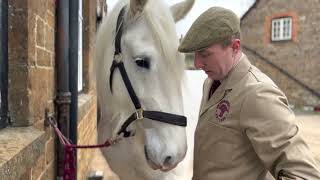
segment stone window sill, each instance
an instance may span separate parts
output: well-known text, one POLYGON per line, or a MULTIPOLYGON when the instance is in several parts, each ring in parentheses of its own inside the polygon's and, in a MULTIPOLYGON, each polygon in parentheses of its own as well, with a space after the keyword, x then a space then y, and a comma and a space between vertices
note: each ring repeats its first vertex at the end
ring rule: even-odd
MULTIPOLYGON (((36 163, 41 154, 45 153, 45 146, 48 134, 35 128, 31 126, 29 127, 9 127, 0 130, 0 179, 18 179, 31 167, 36 163)), ((81 121, 86 114, 88 109, 96 102, 96 97, 91 94, 80 94, 78 98, 78 119, 81 121)))
POLYGON ((1 179, 19 179, 25 173, 27 169, 31 167, 45 150, 45 132, 38 130, 33 127, 10 127, 0 130, 0 175, 1 179))

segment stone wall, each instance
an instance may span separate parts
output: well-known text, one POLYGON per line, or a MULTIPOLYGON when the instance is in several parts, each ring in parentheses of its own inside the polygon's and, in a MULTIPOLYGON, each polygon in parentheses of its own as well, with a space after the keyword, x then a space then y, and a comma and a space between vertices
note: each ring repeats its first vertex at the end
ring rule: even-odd
POLYGON ((27 1, 13 0, 9 0, 9 17, 8 21, 9 35, 8 41, 9 49, 9 109, 12 126, 0 131, 1 139, 1 147, 6 149, 0 152, 0 156, 5 155, 6 159, 0 163, 0 177, 6 179, 21 179, 25 180, 32 179, 55 179, 55 163, 54 159, 55 139, 52 130, 44 125, 45 115, 46 108, 50 114, 54 114, 55 82, 54 42, 55 22, 55 0, 31 0, 27 1))
POLYGON ((43 113, 45 108, 49 108, 53 112, 54 82, 54 39, 55 17, 55 7, 54 0, 46 1, 48 0, 27 1, 11 0, 9 3, 9 84, 9 106, 12 124, 18 126, 30 125, 43 120, 43 113), (38 98, 42 99, 40 102, 38 98))
MULTIPOLYGON (((50 116, 56 117, 55 99, 56 97, 56 66, 55 53, 56 11, 56 0, 29 0, 25 1, 17 0, 9 0, 9 101, 9 108, 11 119, 11 126, 0 131, 0 179, 13 180, 31 180, 36 179, 45 180, 56 179, 56 163, 55 159, 56 141, 55 135, 52 128, 45 125, 45 113, 47 109, 50 116)), ((90 78, 90 70, 92 65, 93 55, 94 38, 96 30, 96 1, 92 0, 83 0, 83 64, 84 90, 79 93, 78 114, 78 144, 96 144, 96 115, 97 117, 96 97, 93 83, 90 78)), ((89 172, 89 166, 91 159, 91 150, 79 150, 77 159, 78 171, 78 179, 85 179, 89 172)))
MULTIPOLYGON (((320 4, 318 0, 308 0, 304 1, 296 0, 279 1, 275 0, 259 0, 253 8, 243 17, 241 22, 242 36, 242 44, 248 47, 261 55, 277 66, 283 69, 296 79, 320 94, 320 60, 319 56, 320 51, 316 49, 320 44, 320 36, 316 36, 320 30, 320 14, 316 12, 320 9, 320 4), (293 18, 293 35, 292 40, 286 41, 272 42, 270 37, 271 23, 271 19, 279 17, 286 17, 287 15, 293 18)), ((272 66, 261 61, 258 57, 244 49, 244 52, 250 54, 251 61, 263 71, 271 77, 285 93, 288 97, 291 104, 298 105, 307 105, 316 106, 320 104, 320 98, 309 91, 291 78, 285 75, 272 66)))

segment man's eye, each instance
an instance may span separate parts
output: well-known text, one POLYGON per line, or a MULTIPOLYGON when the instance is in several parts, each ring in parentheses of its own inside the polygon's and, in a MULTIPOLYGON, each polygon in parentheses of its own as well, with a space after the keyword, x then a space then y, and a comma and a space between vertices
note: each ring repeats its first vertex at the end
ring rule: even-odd
POLYGON ((200 53, 200 56, 204 58, 208 57, 210 54, 208 53, 200 53))
POLYGON ((135 61, 136 65, 143 68, 150 69, 150 62, 144 58, 136 58, 135 61))

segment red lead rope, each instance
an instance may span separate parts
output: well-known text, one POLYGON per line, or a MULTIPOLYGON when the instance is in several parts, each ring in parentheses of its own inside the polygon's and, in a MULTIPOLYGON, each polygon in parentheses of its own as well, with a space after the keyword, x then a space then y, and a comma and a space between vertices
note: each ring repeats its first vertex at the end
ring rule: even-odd
POLYGON ((63 145, 64 149, 64 159, 63 164, 64 162, 64 167, 63 180, 74 180, 76 171, 75 166, 75 156, 74 158, 75 153, 75 149, 95 148, 99 148, 108 147, 116 143, 122 139, 119 137, 117 137, 113 139, 109 139, 102 144, 92 145, 76 145, 71 143, 69 139, 65 137, 59 129, 56 122, 53 121, 52 118, 48 118, 48 120, 50 124, 54 129, 58 137, 61 144, 63 145))

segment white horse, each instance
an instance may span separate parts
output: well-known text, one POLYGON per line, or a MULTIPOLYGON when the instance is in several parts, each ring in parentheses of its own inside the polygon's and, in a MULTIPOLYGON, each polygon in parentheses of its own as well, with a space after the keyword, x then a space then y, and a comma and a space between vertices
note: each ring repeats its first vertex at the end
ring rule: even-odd
MULTIPOLYGON (((100 143, 111 137, 115 137, 121 126, 131 114, 136 111, 128 93, 118 69, 114 71, 112 79, 113 83, 111 93, 109 84, 110 70, 115 50, 115 39, 117 31, 117 20, 121 9, 125 8, 122 24, 123 30, 121 42, 122 60, 134 90, 141 103, 143 109, 188 116, 188 128, 151 120, 146 118, 135 122, 128 127, 135 132, 135 136, 127 138, 108 148, 101 150, 112 170, 123 180, 184 180, 191 179, 192 174, 193 140, 194 131, 196 122, 194 117, 190 118, 184 111, 183 93, 184 85, 184 56, 177 51, 179 43, 175 29, 175 23, 184 17, 189 12, 195 0, 186 0, 175 5, 170 8, 158 0, 125 0, 121 0, 100 26, 97 36, 95 58, 95 67, 98 105, 101 111, 101 119, 98 124, 98 139, 100 143)), ((194 113, 198 113, 194 108, 194 113)))

